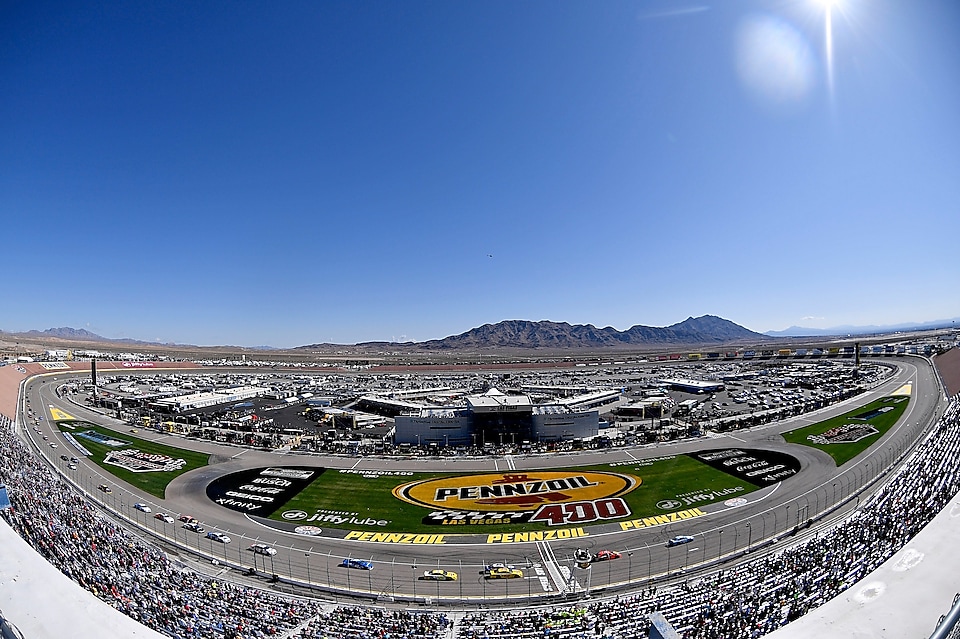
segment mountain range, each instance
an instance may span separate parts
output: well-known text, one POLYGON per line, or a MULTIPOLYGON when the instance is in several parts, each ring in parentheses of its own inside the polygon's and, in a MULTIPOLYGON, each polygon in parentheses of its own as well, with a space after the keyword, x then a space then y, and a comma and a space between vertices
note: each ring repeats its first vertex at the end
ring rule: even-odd
MULTIPOLYGON (((362 350, 451 351, 483 348, 520 349, 590 349, 654 347, 661 346, 706 346, 742 342, 754 343, 785 338, 877 334, 954 327, 959 319, 881 326, 842 326, 825 329, 795 327, 763 334, 752 331, 731 321, 712 315, 704 315, 664 327, 637 325, 623 331, 610 327, 599 328, 591 324, 573 324, 549 321, 507 320, 477 327, 456 335, 422 342, 394 342, 372 341, 350 345, 323 343, 295 347, 293 351, 342 349, 346 346, 362 350)), ((92 342, 152 346, 187 346, 176 344, 164 344, 127 338, 107 338, 84 329, 61 327, 12 334, 31 338, 50 339, 67 342, 92 342)), ((246 350, 279 350, 269 346, 231 347, 246 350)))
POLYGON ((930 330, 955 327, 960 321, 960 317, 951 319, 889 325, 874 325, 860 326, 844 325, 823 329, 794 326, 778 331, 768 331, 763 334, 775 338, 787 337, 828 336, 882 334, 897 332, 923 330, 930 330))
MULTIPOLYGON (((727 343, 744 340, 761 341, 769 338, 720 317, 705 315, 662 328, 638 325, 622 331, 610 327, 598 328, 590 324, 586 325, 547 321, 509 320, 483 325, 460 334, 441 339, 422 342, 367 342, 356 344, 357 347, 374 348, 407 348, 427 350, 458 350, 480 348, 560 349, 605 348, 668 345, 703 345, 727 343)), ((297 347, 301 349, 316 349, 332 346, 326 343, 297 347)))

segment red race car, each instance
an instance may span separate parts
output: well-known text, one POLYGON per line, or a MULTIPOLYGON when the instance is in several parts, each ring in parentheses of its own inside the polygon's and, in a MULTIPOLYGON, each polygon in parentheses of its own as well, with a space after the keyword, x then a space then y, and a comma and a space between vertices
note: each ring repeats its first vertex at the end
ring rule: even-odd
POLYGON ((617 559, 621 558, 622 554, 614 551, 606 550, 600 550, 594 555, 593 560, 595 562, 611 560, 617 559))

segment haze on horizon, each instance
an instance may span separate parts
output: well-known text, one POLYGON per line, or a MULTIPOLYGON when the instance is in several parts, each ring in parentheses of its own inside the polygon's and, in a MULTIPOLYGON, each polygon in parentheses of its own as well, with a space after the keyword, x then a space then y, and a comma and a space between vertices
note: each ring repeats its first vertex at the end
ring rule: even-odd
POLYGON ((0 7, 0 136, 0 204, 6 224, 0 329, 11 332, 70 325, 108 337, 199 344, 272 345, 434 340, 505 319, 548 320, 626 329, 633 325, 668 326, 691 316, 714 314, 756 331, 922 322, 960 316, 960 264, 953 256, 960 198, 960 5, 950 0, 839 0, 826 32, 824 4, 811 0, 716 2, 506 3, 203 3, 197 6, 126 2, 98 6, 41 1, 0 7))

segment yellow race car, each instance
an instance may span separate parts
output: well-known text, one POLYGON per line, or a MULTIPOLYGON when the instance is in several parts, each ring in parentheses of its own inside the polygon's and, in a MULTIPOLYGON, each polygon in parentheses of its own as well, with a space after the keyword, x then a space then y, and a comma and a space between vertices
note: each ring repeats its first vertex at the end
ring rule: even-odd
POLYGON ((515 568, 498 567, 492 569, 486 573, 485 578, 490 579, 503 579, 522 578, 524 573, 520 570, 515 568))
POLYGON ((431 570, 425 571, 420 578, 422 580, 445 581, 456 581, 459 575, 455 572, 435 569, 431 570))

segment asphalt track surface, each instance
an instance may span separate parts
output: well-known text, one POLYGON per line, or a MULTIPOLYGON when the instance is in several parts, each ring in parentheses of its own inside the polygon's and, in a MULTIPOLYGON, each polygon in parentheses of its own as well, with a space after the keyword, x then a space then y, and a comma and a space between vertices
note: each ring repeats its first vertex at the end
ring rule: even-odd
MULTIPOLYGON (((142 430, 137 436, 211 454, 211 465, 183 474, 169 484, 164 501, 142 493, 82 458, 78 470, 67 470, 59 455, 76 453, 51 423, 47 406, 57 406, 74 417, 129 432, 129 426, 58 398, 54 389, 68 377, 64 374, 34 378, 25 389, 32 408, 45 416, 39 429, 60 447, 53 449, 31 427, 26 434, 57 469, 106 507, 158 539, 171 555, 205 567, 207 571, 268 584, 271 575, 278 575, 287 587, 306 586, 337 596, 348 593, 365 598, 456 604, 505 601, 574 599, 606 591, 645 587, 660 580, 693 578, 696 572, 795 542, 797 537, 828 528, 831 521, 857 505, 927 427, 941 397, 933 368, 921 358, 895 358, 896 375, 864 394, 813 413, 745 430, 670 444, 556 455, 514 456, 507 458, 356 458, 279 454, 201 442, 142 430), (632 461, 728 446, 787 452, 801 461, 801 472, 783 482, 744 496, 748 503, 734 507, 716 502, 700 506, 707 515, 656 527, 599 535, 586 526, 587 537, 511 544, 459 544, 451 537, 441 545, 381 544, 288 534, 209 501, 205 486, 220 476, 249 468, 302 465, 334 469, 414 471, 497 472, 632 461), (780 433, 823 420, 892 393, 912 383, 912 401, 900 421, 873 446, 839 470, 828 455, 814 448, 784 443, 780 433), (182 528, 179 521, 168 525, 132 508, 133 503, 146 502, 154 511, 196 516, 207 530, 225 532, 233 541, 224 545, 182 528), (509 563, 524 571, 523 579, 486 580, 480 575, 483 565, 493 562, 509 563), (595 563, 588 569, 577 568, 573 555, 580 548, 592 553, 603 548, 622 553, 622 559, 595 563), (429 582, 416 579, 427 569, 450 569, 461 576, 457 582, 429 582), (370 571, 341 568, 344 557, 373 560, 375 568, 370 571), (247 550, 251 543, 268 543, 279 550, 274 557, 257 556, 247 550), (677 535, 692 535, 694 541, 670 548, 666 541, 677 535), (113 487, 109 495, 96 490, 100 483, 113 487)), ((359 505, 345 504, 344 509, 360 510, 359 505)))

